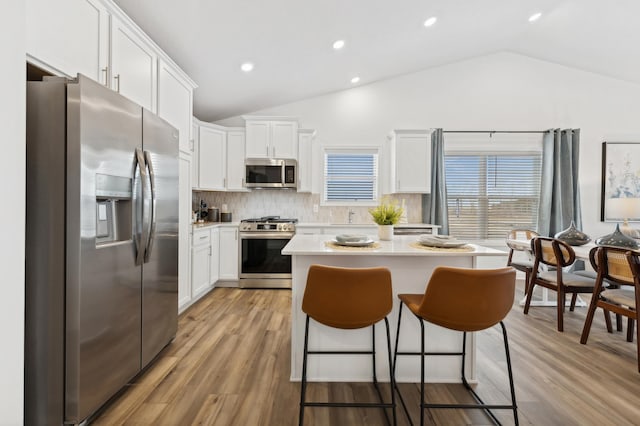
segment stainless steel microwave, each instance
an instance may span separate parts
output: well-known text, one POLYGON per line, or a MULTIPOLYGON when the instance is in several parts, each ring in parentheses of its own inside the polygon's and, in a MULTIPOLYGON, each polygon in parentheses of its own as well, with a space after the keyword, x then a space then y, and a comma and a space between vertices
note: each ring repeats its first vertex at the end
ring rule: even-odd
POLYGON ((297 161, 292 159, 264 159, 247 159, 245 162, 245 184, 247 188, 278 188, 297 189, 297 161))

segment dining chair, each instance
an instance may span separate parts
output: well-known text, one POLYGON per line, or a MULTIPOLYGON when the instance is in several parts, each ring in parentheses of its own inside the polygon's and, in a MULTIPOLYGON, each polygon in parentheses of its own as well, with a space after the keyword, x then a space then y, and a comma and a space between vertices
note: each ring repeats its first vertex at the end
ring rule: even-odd
MULTIPOLYGON (((586 344, 589 336, 595 311, 600 306, 606 313, 613 312, 628 318, 627 341, 633 341, 634 325, 638 318, 637 313, 637 306, 640 306, 640 261, 638 252, 632 252, 627 249, 610 247, 599 247, 597 251, 597 258, 598 274, 592 296, 581 337, 580 343, 586 344), (617 287, 615 288, 605 288, 605 279, 617 287)), ((635 327, 638 358, 638 370, 640 373, 640 327, 635 327)), ((606 326, 610 329, 610 323, 606 326)))
POLYGON ((506 244, 509 248, 509 253, 507 261, 507 266, 511 266, 520 271, 525 273, 525 287, 524 291, 527 295, 528 286, 534 262, 531 259, 531 254, 529 250, 524 250, 512 242, 510 240, 530 240, 540 235, 536 232, 528 229, 512 229, 507 234, 505 241, 506 244), (514 259, 514 252, 520 252, 525 253, 530 257, 527 259, 514 259))
POLYGON ((524 315, 528 314, 534 290, 537 285, 557 292, 557 330, 563 332, 563 316, 565 308, 565 294, 572 294, 570 310, 574 311, 577 295, 583 293, 592 293, 595 285, 595 279, 562 270, 575 262, 575 253, 570 245, 554 238, 544 237, 535 237, 532 241, 532 249, 534 257, 534 263, 528 288, 526 302, 524 308, 524 315), (543 270, 542 265, 555 269, 553 270, 543 270))
POLYGON ((302 311, 306 314, 299 416, 299 425, 303 424, 305 407, 341 407, 382 408, 389 424, 391 423, 386 410, 392 408, 393 424, 397 423, 396 414, 395 389, 391 352, 390 330, 387 315, 391 312, 393 304, 391 272, 385 267, 361 268, 350 268, 326 266, 314 264, 310 266, 302 302, 302 311), (368 402, 306 402, 307 372, 308 355, 342 355, 371 355, 373 383, 379 398, 380 403, 368 402), (328 351, 308 350, 309 325, 311 319, 325 326, 344 330, 346 331, 371 327, 372 346, 370 351, 355 350, 328 351), (390 402, 384 402, 377 380, 376 367, 375 324, 383 320, 385 324, 390 378, 390 402))
MULTIPOLYGON (((397 356, 420 356, 420 425, 424 425, 424 410, 429 408, 434 409, 483 409, 497 424, 501 424, 491 410, 496 409, 509 409, 513 411, 515 424, 518 425, 518 415, 507 334, 503 320, 510 311, 514 301, 516 271, 511 267, 495 269, 474 269, 439 266, 434 270, 428 283, 424 294, 399 294, 400 305, 394 355, 394 369, 397 364, 397 356), (511 398, 511 404, 486 404, 469 384, 466 377, 465 368, 467 333, 481 331, 492 327, 499 323, 502 331, 511 398), (464 386, 474 397, 476 404, 445 404, 425 402, 425 356, 453 356, 461 356, 461 379, 464 386), (425 321, 452 330, 462 332, 462 352, 425 352, 425 321), (421 325, 421 345, 419 351, 399 351, 398 346, 401 329, 402 310, 405 305, 421 325)), ((410 424, 413 424, 406 404, 397 386, 398 395, 410 424)))

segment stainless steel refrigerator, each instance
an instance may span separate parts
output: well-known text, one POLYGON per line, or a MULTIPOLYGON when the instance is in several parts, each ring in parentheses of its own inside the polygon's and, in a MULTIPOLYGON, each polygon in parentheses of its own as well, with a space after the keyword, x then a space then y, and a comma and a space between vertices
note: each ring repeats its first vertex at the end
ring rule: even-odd
POLYGON ((94 413, 145 367, 175 336, 177 328, 178 238, 178 131, 149 111, 80 74, 77 79, 49 78, 41 82, 27 82, 27 194, 25 344, 25 423, 37 425, 44 424, 81 423, 94 413))

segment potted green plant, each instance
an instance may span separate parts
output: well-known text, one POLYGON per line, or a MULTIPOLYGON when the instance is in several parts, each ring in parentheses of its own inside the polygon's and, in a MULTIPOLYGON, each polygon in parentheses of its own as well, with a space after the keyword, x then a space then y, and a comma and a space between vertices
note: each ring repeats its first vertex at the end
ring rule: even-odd
POLYGON ((403 213, 403 209, 397 203, 383 199, 381 204, 369 210, 374 222, 378 225, 378 235, 380 240, 391 240, 393 233, 393 225, 399 221, 403 213))

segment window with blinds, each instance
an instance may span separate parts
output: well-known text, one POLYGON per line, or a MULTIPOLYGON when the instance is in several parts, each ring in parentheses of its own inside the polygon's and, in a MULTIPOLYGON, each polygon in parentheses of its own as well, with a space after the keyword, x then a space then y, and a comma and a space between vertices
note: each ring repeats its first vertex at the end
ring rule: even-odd
POLYGON ((445 155, 445 166, 449 221, 449 233, 457 238, 474 240, 503 239, 509 230, 516 228, 536 229, 539 199, 541 168, 541 152, 498 153, 484 152, 466 153, 456 152, 445 155))
POLYGON ((346 151, 332 150, 325 152, 324 185, 324 202, 331 203, 370 203, 377 200, 378 175, 378 153, 371 150, 350 150, 346 151))

